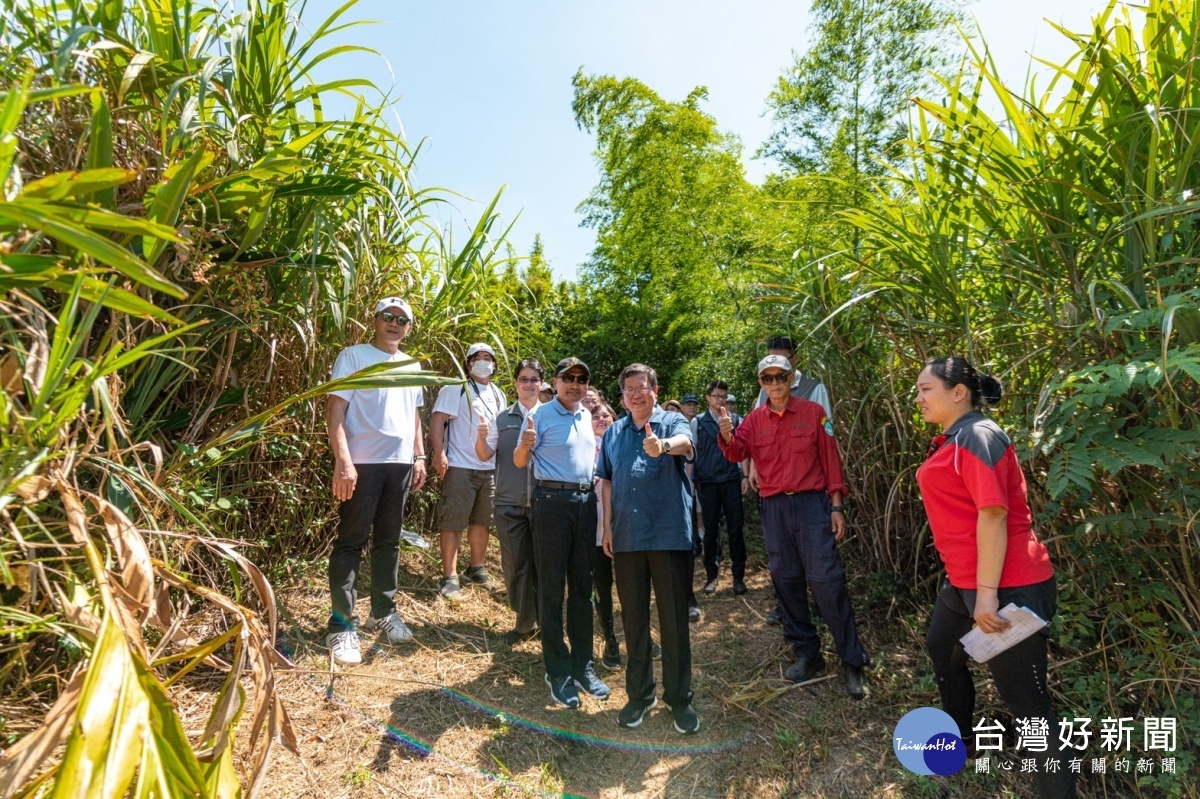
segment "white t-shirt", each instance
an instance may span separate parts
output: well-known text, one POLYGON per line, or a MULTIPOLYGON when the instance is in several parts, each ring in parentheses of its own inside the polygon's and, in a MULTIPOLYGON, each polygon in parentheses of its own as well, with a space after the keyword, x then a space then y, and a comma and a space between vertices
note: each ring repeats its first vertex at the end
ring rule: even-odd
MULTIPOLYGON (((409 388, 354 389, 331 392, 350 403, 346 413, 345 429, 351 460, 354 464, 389 463, 413 463, 417 409, 423 405, 422 388, 409 388)), ((349 347, 339 354, 332 369, 333 379, 345 377, 371 365, 387 362, 401 362, 410 360, 410 356, 401 351, 391 355, 368 343, 349 347)), ((401 371, 420 371, 422 367, 417 361, 402 367, 401 371)))
POLYGON ((454 385, 444 386, 439 393, 432 412, 444 413, 451 418, 446 431, 448 464, 452 467, 479 470, 495 470, 495 457, 483 462, 476 457, 474 445, 477 435, 479 415, 484 415, 494 430, 498 416, 508 405, 505 395, 494 384, 480 385, 469 379, 466 385, 454 385))

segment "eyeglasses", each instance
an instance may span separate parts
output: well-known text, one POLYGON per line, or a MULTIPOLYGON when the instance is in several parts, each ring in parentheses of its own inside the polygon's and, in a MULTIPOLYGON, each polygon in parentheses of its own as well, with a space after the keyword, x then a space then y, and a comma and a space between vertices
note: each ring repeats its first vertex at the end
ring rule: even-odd
POLYGON ((622 389, 622 393, 626 396, 635 396, 648 394, 654 390, 652 387, 646 387, 644 388, 628 388, 622 389))
POLYGON ((726 402, 728 398, 727 395, 712 393, 714 394, 707 395, 718 402, 726 402))
POLYGON ((402 326, 405 326, 411 323, 411 319, 404 316, 385 311, 379 314, 379 316, 384 322, 389 324, 394 322, 402 326))
POLYGON ((522 378, 517 378, 517 382, 521 384, 529 384, 538 385, 542 382, 541 378, 537 378, 521 377, 522 378))
POLYGON ((788 382, 791 376, 791 371, 771 374, 764 374, 759 376, 759 380, 763 385, 780 384, 788 382))
POLYGON ((588 376, 580 374, 572 374, 568 373, 559 376, 559 379, 566 383, 587 384, 589 380, 588 376))

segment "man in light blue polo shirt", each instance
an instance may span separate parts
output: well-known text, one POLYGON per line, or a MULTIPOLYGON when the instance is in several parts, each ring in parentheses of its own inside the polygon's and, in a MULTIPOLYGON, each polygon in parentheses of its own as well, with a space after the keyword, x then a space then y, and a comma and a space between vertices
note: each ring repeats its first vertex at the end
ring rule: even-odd
POLYGON ((590 598, 592 593, 597 515, 596 498, 593 485, 596 444, 589 411, 581 405, 590 381, 590 371, 579 358, 565 358, 556 365, 554 380, 555 398, 530 413, 512 459, 516 467, 523 468, 533 460, 535 484, 532 499, 533 536, 537 562, 539 610, 545 677, 555 704, 578 709, 580 690, 602 700, 609 696, 610 690, 595 674, 593 658, 593 618, 590 598), (567 612, 566 634, 571 646, 564 641, 563 618, 564 592, 567 612))
POLYGON ((683 461, 692 455, 692 434, 687 419, 680 413, 664 411, 657 406, 657 374, 651 367, 636 363, 622 370, 620 384, 628 413, 612 425, 602 442, 596 469, 603 508, 603 548, 613 559, 628 653, 627 690, 629 700, 618 716, 619 725, 634 729, 657 702, 651 655, 650 620, 650 593, 652 585, 659 615, 665 702, 671 707, 675 730, 685 735, 699 731, 699 719, 691 704, 691 660, 688 613, 693 581, 692 492, 683 461))

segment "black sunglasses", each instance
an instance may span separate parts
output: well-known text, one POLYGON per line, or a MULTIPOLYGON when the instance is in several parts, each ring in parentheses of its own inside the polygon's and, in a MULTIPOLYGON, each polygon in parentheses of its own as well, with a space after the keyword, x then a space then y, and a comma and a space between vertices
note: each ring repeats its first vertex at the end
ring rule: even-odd
POLYGON ((384 322, 389 324, 394 322, 402 326, 405 326, 411 323, 412 320, 402 315, 395 314, 385 311, 379 314, 379 316, 384 322))
POLYGON ((783 373, 767 374, 760 375, 759 379, 764 385, 781 384, 789 381, 791 377, 791 372, 781 372, 783 373))
POLYGON ((577 374, 571 374, 567 373, 559 376, 559 379, 567 383, 588 384, 589 378, 587 375, 577 374))

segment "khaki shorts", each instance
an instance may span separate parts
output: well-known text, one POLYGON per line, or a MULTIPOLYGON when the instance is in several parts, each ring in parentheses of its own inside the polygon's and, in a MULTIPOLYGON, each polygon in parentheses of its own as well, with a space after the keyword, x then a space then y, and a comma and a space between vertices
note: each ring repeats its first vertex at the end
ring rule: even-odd
POLYGON ((469 525, 491 527, 493 522, 494 471, 449 467, 442 482, 442 491, 436 512, 437 530, 442 531, 461 531, 469 525))

